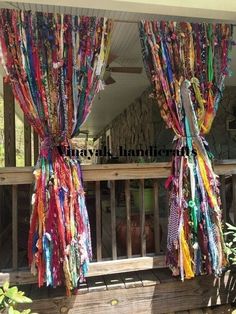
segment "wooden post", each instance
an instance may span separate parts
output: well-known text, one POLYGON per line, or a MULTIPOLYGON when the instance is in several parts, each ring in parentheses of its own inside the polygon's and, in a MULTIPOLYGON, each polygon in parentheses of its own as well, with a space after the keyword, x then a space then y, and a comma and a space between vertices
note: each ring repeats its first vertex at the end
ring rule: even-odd
POLYGON ((140 199, 140 227, 141 233, 140 231, 141 237, 141 256, 146 256, 146 240, 145 223, 145 215, 144 198, 144 179, 140 179, 140 185, 139 189, 140 199))
POLYGON ((16 165, 16 155, 15 134, 15 105, 13 91, 12 93, 12 88, 10 84, 4 82, 3 85, 3 89, 4 111, 4 127, 5 149, 5 167, 15 167, 16 165))
POLYGON ((236 224, 236 174, 234 174, 232 175, 232 179, 233 195, 233 205, 232 203, 233 207, 234 219, 234 224, 236 224))
POLYGON ((33 136, 34 140, 34 164, 36 164, 38 158, 39 152, 39 141, 38 134, 34 131, 33 135, 35 136, 33 136))
POLYGON ((160 254, 160 226, 159 209, 159 192, 158 183, 157 179, 154 179, 153 192, 154 190, 154 228, 155 246, 155 252, 156 254, 160 254))
POLYGON ((12 188, 12 254, 13 268, 15 271, 18 267, 18 219, 17 200, 17 185, 13 185, 12 188))
POLYGON ((126 180, 125 183, 125 189, 126 207, 126 225, 127 223, 126 231, 127 257, 130 258, 132 257, 132 253, 131 236, 131 208, 130 199, 131 201, 130 194, 130 180, 126 180))
POLYGON ((116 181, 112 180, 110 182, 110 189, 111 193, 110 197, 111 211, 111 226, 112 244, 112 259, 115 260, 117 259, 117 252, 116 235, 116 215, 115 192, 115 182, 116 181))
POLYGON ((30 166, 32 165, 32 161, 31 144, 31 127, 24 115, 24 150, 25 162, 25 166, 30 166))
POLYGON ((102 246, 101 241, 102 237, 101 228, 101 200, 100 185, 100 181, 96 181, 96 219, 96 247, 97 261, 101 261, 102 257, 102 246))

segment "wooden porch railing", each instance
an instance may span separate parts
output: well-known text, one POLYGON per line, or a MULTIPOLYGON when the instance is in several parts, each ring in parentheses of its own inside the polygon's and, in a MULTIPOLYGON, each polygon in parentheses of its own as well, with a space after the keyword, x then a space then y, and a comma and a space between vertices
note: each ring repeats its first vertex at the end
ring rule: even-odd
MULTIPOLYGON (((94 240, 95 253, 96 257, 90 265, 88 276, 103 275, 101 274, 115 273, 154 268, 165 266, 164 250, 161 250, 160 235, 160 219, 159 194, 160 180, 168 177, 170 173, 170 163, 152 163, 150 164, 118 164, 82 166, 83 172, 83 177, 85 182, 93 182, 95 199, 95 230, 90 230, 97 235, 94 240), (126 256, 118 256, 116 232, 117 222, 116 181, 123 181, 125 205, 126 241, 126 256), (139 196, 140 204, 139 208, 140 230, 140 255, 132 255, 131 221, 131 195, 130 182, 137 179, 139 183, 139 196), (154 207, 152 215, 154 230, 154 249, 152 254, 147 253, 146 232, 145 220, 146 218, 144 202, 144 188, 146 179, 153 179, 154 203, 154 207), (102 199, 101 186, 103 181, 109 181, 110 201, 109 209, 111 233, 111 256, 108 258, 103 256, 102 243, 103 222, 102 213, 102 199)), ((12 267, 7 269, 0 269, 0 286, 7 279, 13 284, 23 284, 36 282, 37 278, 30 274, 29 269, 20 267, 18 261, 18 237, 20 236, 18 232, 18 187, 21 185, 32 184, 33 180, 32 167, 16 168, 14 167, 0 168, 0 186, 10 186, 12 199, 11 206, 12 231, 11 238, 12 243, 11 248, 11 261, 12 267)), ((230 178, 232 186, 232 203, 234 222, 236 222, 236 160, 220 161, 215 166, 216 173, 220 176, 223 213, 223 217, 228 220, 229 216, 229 211, 227 207, 226 190, 228 177, 230 178)))

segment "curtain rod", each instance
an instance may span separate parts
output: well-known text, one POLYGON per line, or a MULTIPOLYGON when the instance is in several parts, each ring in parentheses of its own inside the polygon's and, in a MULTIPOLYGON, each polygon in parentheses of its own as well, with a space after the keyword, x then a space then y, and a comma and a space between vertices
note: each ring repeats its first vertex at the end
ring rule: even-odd
MULTIPOLYGON (((125 20, 114 19, 114 20, 111 18, 114 22, 119 23, 137 24, 142 20, 140 19, 139 21, 125 20)), ((228 23, 230 24, 234 27, 236 27, 236 24, 234 24, 228 23)), ((226 21, 225 24, 227 24, 226 21)))
MULTIPOLYGON (((112 21, 119 23, 124 23, 137 24, 141 21, 140 20, 138 21, 134 21, 130 20, 132 21, 126 20, 115 19, 112 21)), ((12 3, 10 3, 11 6, 15 8, 20 9, 19 7, 12 3)), ((233 24, 231 25, 235 27, 236 25, 236 24, 233 24)))

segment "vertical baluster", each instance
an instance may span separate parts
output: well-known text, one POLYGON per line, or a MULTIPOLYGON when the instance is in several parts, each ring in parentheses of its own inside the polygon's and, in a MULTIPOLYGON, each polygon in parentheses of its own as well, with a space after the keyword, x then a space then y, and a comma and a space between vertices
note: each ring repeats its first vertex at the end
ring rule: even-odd
POLYGON ((154 228, 155 246, 155 252, 156 254, 160 254, 160 226, 159 209, 159 194, 158 183, 157 179, 155 179, 153 184, 154 198, 154 228))
POLYGON ((97 261, 101 261, 102 257, 102 251, 101 240, 102 236, 101 231, 101 200, 100 185, 100 181, 96 181, 96 247, 97 261))
POLYGON ((31 166, 32 164, 32 160, 31 156, 32 152, 31 147, 31 127, 26 118, 25 116, 24 118, 24 150, 25 166, 31 166))
POLYGON ((127 256, 128 258, 132 257, 132 253, 131 236, 131 214, 130 197, 130 180, 126 180, 125 183, 125 188, 126 206, 126 225, 127 223, 126 230, 126 236, 127 256))
POLYGON ((34 164, 36 164, 38 158, 39 152, 39 141, 38 134, 34 131, 33 135, 34 143, 34 164))
POLYGON ((139 192, 140 196, 140 223, 141 229, 141 256, 145 256, 146 254, 146 242, 145 225, 145 216, 144 199, 144 179, 141 179, 140 182, 139 192))
POLYGON ((113 181, 110 181, 110 189, 111 193, 110 197, 111 211, 111 226, 112 244, 112 258, 113 260, 117 259, 117 253, 116 236, 116 219, 115 202, 115 181, 111 180, 113 181))
POLYGON ((220 192, 222 204, 222 215, 225 222, 226 222, 228 217, 227 216, 226 199, 226 190, 225 175, 221 175, 220 178, 220 192))
POLYGON ((16 270, 18 267, 18 219, 17 200, 17 185, 13 185, 12 188, 12 261, 13 259, 12 265, 14 270, 16 270))
POLYGON ((232 207, 234 211, 234 224, 236 224, 236 174, 233 174, 232 177, 233 193, 233 207, 232 207))
POLYGON ((15 104, 14 97, 10 83, 3 82, 3 88, 4 110, 4 136, 5 142, 4 140, 5 158, 5 167, 15 167, 16 165, 16 151, 15 130, 15 104))

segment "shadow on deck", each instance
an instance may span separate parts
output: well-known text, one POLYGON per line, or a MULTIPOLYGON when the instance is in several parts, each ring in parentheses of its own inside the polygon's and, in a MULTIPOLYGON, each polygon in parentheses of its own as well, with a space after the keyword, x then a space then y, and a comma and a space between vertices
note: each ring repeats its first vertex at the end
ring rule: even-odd
MULTIPOLYGON (((236 301, 236 291, 235 287, 236 279, 236 273, 235 269, 226 271, 219 279, 212 276, 200 276, 194 279, 182 282, 178 279, 173 277, 168 269, 157 269, 152 270, 93 277, 88 278, 86 283, 80 285, 77 294, 69 298, 65 297, 65 292, 64 288, 37 288, 35 284, 21 287, 33 300, 32 311, 41 314, 57 314, 61 313, 80 314, 84 313, 88 314, 96 312, 98 314, 111 313, 146 313, 172 313, 179 312, 188 313, 188 310, 199 309, 198 311, 191 311, 190 313, 204 313, 202 308, 218 305, 231 304, 236 301)), ((228 307, 227 310, 217 311, 217 313, 232 313, 228 307)), ((205 313, 215 313, 214 309, 206 312, 205 313)))

